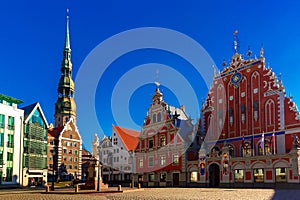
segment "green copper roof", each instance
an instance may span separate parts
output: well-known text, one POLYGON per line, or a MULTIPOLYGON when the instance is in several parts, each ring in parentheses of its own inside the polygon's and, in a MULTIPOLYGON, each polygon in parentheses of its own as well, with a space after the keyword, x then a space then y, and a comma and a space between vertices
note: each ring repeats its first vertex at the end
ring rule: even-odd
POLYGON ((24 102, 15 98, 11 97, 1 94, 0 95, 0 100, 5 100, 6 102, 18 104, 22 103, 24 102))

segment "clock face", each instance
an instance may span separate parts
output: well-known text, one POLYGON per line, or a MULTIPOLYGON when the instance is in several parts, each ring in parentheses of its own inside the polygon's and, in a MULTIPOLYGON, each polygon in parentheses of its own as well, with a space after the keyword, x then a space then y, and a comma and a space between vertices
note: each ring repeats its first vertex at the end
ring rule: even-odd
POLYGON ((65 102, 64 106, 65 104, 65 107, 70 107, 70 102, 65 102))
POLYGON ((234 86, 237 87, 238 87, 238 85, 242 78, 242 74, 239 72, 234 73, 231 77, 231 79, 230 79, 234 86))

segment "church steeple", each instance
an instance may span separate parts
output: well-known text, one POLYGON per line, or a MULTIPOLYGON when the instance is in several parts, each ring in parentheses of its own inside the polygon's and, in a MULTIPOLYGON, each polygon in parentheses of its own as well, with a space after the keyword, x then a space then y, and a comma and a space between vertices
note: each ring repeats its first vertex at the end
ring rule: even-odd
MULTIPOLYGON (((70 45, 69 22, 69 17, 67 14, 66 21, 66 25, 65 42, 63 52, 63 58, 60 71, 61 71, 61 75, 58 86, 58 97, 57 101, 55 105, 55 125, 56 127, 64 125, 71 118, 76 119, 76 105, 74 99, 74 82, 72 78, 72 74, 71 51, 70 45)), ((67 12, 68 14, 68 9, 67 12)))

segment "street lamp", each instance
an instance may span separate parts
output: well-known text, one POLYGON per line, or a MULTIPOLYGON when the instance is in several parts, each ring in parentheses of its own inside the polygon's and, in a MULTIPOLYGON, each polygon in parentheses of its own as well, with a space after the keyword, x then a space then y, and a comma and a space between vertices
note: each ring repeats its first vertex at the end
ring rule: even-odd
POLYGON ((134 150, 130 150, 132 151, 129 151, 129 153, 132 159, 132 183, 131 184, 133 189, 134 187, 134 154, 135 154, 134 150))
POLYGON ((51 190, 54 191, 54 184, 55 174, 54 176, 55 171, 54 168, 55 170, 54 166, 54 162, 55 150, 54 149, 50 150, 50 151, 52 155, 52 162, 53 160, 52 165, 52 181, 51 190))

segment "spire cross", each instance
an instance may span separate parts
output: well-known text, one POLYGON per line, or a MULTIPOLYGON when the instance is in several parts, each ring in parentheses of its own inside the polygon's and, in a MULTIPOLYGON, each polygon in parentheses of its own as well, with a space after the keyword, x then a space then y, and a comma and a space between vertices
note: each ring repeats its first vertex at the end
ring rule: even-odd
POLYGON ((235 53, 238 53, 238 37, 237 39, 238 30, 235 30, 233 34, 234 36, 234 44, 233 42, 234 46, 235 53))

